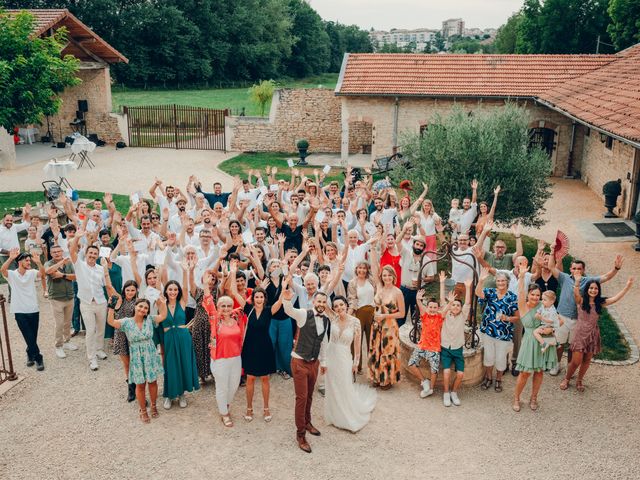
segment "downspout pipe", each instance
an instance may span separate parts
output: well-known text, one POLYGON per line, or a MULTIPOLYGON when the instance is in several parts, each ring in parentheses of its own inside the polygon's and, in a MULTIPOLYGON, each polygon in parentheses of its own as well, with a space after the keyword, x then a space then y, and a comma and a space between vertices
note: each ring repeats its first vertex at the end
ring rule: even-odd
POLYGON ((399 97, 395 97, 394 105, 393 120, 393 124, 392 145, 393 143, 392 153, 396 155, 398 148, 398 125, 399 103, 399 97))

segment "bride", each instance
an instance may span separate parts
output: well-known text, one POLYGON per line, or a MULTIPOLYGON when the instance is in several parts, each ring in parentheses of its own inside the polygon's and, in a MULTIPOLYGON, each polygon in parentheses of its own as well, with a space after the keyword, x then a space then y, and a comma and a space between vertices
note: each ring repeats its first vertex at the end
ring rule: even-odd
POLYGON ((347 314, 348 305, 346 298, 337 295, 332 302, 332 310, 326 309, 331 321, 331 335, 327 355, 327 370, 325 382, 326 395, 325 402, 325 420, 327 424, 332 424, 336 427, 356 432, 364 427, 369 422, 371 411, 375 408, 376 398, 375 390, 366 385, 354 383, 362 348, 356 347, 361 344, 361 331, 360 322, 357 318, 347 314), (352 343, 356 346, 353 357, 351 353, 352 343))

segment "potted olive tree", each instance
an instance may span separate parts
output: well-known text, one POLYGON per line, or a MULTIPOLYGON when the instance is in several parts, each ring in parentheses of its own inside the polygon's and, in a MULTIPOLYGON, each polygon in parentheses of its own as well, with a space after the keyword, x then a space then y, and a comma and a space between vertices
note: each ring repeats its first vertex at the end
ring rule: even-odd
POLYGON ((300 160, 297 165, 307 165, 306 158, 308 156, 308 152, 309 142, 305 139, 301 139, 297 141, 296 145, 298 149, 299 153, 300 160))
POLYGON ((612 180, 607 182, 603 185, 603 192, 605 199, 604 205, 607 211, 604 215, 605 218, 613 218, 617 217, 613 212, 613 208, 615 208, 617 204, 617 197, 621 194, 622 190, 621 183, 621 178, 616 181, 612 180))

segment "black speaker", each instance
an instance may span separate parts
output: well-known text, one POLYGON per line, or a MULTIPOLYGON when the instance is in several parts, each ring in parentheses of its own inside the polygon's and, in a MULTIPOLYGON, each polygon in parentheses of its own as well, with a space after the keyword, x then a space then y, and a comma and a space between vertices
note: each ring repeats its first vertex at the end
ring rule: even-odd
POLYGON ((78 110, 82 112, 88 112, 88 101, 86 100, 78 100, 78 110))
POLYGON ((76 112, 76 119, 80 119, 80 120, 84 119, 84 111, 79 110, 77 111, 76 112))

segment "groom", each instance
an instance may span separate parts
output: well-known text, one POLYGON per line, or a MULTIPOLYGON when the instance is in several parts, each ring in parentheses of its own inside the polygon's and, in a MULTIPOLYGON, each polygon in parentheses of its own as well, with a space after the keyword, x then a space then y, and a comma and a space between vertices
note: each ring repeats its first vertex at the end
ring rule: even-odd
POLYGON ((306 452, 311 454, 311 448, 306 439, 306 432, 319 437, 320 433, 311 423, 311 408, 313 394, 319 367, 322 374, 326 372, 325 361, 325 352, 327 344, 326 334, 328 329, 329 319, 324 313, 327 305, 327 295, 320 291, 316 292, 313 297, 313 309, 297 309, 293 307, 291 301, 294 295, 292 289, 288 288, 283 293, 283 307, 287 315, 296 321, 298 328, 298 334, 291 357, 291 368, 296 399, 295 410, 295 420, 297 431, 297 439, 299 448, 306 452))

